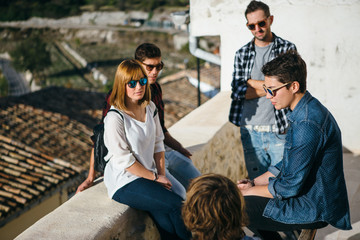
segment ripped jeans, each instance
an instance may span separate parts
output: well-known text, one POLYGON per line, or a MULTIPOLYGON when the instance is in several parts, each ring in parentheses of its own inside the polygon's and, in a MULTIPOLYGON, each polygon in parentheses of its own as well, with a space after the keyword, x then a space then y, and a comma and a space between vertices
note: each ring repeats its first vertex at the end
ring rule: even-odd
POLYGON ((240 127, 241 139, 243 147, 246 166, 248 173, 250 179, 253 179, 262 174, 266 172, 270 166, 276 165, 283 158, 284 146, 286 134, 279 134, 276 132, 271 131, 267 132, 261 132, 244 127, 240 127))

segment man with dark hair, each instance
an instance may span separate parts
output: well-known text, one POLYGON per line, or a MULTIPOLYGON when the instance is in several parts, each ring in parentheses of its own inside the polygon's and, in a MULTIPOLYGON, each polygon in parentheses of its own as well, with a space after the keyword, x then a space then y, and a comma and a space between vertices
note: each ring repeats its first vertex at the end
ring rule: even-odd
POLYGON ((285 115, 287 109, 277 110, 266 100, 262 85, 264 77, 261 71, 262 66, 282 53, 290 49, 296 49, 294 44, 279 37, 272 33, 270 28, 274 18, 270 13, 269 7, 265 3, 258 1, 251 1, 245 12, 248 28, 254 36, 253 40, 248 43, 236 52, 235 56, 232 86, 232 102, 229 117, 229 121, 240 127, 241 137, 244 151, 245 161, 249 177, 252 179, 267 171, 269 166, 274 165, 282 159, 286 128, 289 126, 285 115))
POLYGON ((351 229, 349 206, 343 168, 343 159, 341 135, 340 129, 331 113, 315 98, 306 89, 306 64, 296 51, 290 51, 279 56, 264 66, 262 71, 265 76, 263 90, 273 106, 278 110, 286 108, 290 109, 287 115, 290 124, 286 138, 283 160, 275 166, 271 166, 267 172, 251 181, 246 179, 238 181, 238 186, 245 198, 246 211, 249 217, 250 224, 248 228, 258 233, 265 239, 277 240, 282 238, 274 231, 292 231, 298 229, 318 229, 330 224, 337 228, 345 230, 351 229))
MULTIPOLYGON (((193 164, 190 158, 192 154, 186 149, 175 139, 171 135, 165 127, 164 118, 164 104, 162 98, 162 91, 160 86, 156 81, 158 76, 164 65, 161 59, 161 50, 155 45, 151 43, 143 43, 136 48, 135 55, 135 59, 141 62, 147 74, 147 77, 150 84, 151 92, 151 99, 155 104, 158 110, 160 122, 164 135, 164 142, 167 147, 165 154, 165 159, 166 175, 172 184, 172 190, 184 199, 186 195, 186 189, 190 180, 200 175, 199 171, 193 164)), ((87 178, 77 189, 77 193, 86 189, 92 186, 96 174, 94 168, 94 162, 93 149, 92 149, 89 172, 87 178)), ((106 106, 103 110, 103 119, 110 108, 108 101, 111 92, 111 90, 106 97, 106 106)))

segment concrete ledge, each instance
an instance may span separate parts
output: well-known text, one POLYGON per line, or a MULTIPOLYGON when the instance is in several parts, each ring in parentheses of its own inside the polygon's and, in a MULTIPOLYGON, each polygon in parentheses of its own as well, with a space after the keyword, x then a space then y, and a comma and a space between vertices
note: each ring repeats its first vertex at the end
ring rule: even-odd
POLYGON ((213 98, 194 110, 189 114, 184 117, 178 122, 172 126, 169 130, 172 136, 174 136, 183 146, 192 148, 200 145, 206 144, 221 128, 224 125, 228 122, 228 117, 230 106, 231 100, 230 96, 231 92, 220 92, 213 98))
POLYGON ((81 193, 77 194, 65 203, 41 219, 21 234, 16 239, 94 239, 150 239, 158 239, 157 231, 148 215, 143 212, 132 209, 125 205, 116 202, 108 198, 105 186, 102 181, 100 183, 81 193), (149 234, 146 236, 140 236, 135 233, 142 235, 145 231, 149 234), (126 229, 125 232, 120 230, 126 229), (130 234, 131 238, 128 238, 130 234))
MULTIPOLYGON (((16 240, 31 239, 85 239, 125 239, 129 240, 136 239, 159 239, 159 234, 153 222, 146 213, 132 209, 125 205, 116 202, 108 198, 104 182, 100 183, 73 197, 65 203, 41 219, 17 237, 16 240)), ((240 140, 240 132, 238 128, 227 122, 230 103, 230 92, 222 92, 189 114, 169 129, 172 135, 193 153, 193 161, 202 173, 213 172, 224 174, 235 180, 243 177, 246 173, 244 165, 240 140)))

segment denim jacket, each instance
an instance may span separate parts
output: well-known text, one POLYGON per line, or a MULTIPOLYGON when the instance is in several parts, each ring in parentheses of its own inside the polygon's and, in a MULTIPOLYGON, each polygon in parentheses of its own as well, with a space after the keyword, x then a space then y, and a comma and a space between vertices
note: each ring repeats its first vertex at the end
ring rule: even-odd
POLYGON ((269 201, 264 211, 263 215, 276 221, 291 224, 304 224, 322 221, 326 222, 339 229, 347 230, 351 229, 351 227, 348 198, 343 169, 343 159, 341 133, 339 128, 334 118, 328 110, 315 98, 307 91, 293 111, 288 113, 288 118, 290 125, 287 133, 283 160, 273 167, 268 168, 276 177, 269 178, 269 184, 268 188, 274 198, 269 201))

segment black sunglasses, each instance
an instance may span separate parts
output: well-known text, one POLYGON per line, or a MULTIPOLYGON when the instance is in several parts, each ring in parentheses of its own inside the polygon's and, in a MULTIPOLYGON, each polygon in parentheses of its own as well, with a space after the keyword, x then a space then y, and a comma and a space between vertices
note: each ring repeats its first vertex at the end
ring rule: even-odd
POLYGON ((143 63, 146 67, 146 70, 150 72, 151 72, 155 67, 157 71, 159 71, 163 69, 164 65, 165 64, 161 61, 162 62, 156 65, 147 64, 142 62, 142 65, 143 63))
POLYGON ((292 83, 290 82, 288 83, 286 83, 282 85, 275 88, 271 89, 265 86, 265 84, 263 84, 263 87, 265 92, 270 94, 270 95, 274 97, 276 95, 276 91, 292 83))
POLYGON ((267 23, 266 24, 266 20, 268 17, 267 18, 257 23, 253 24, 247 24, 248 29, 251 30, 255 30, 256 25, 258 25, 260 27, 265 27, 267 23))
POLYGON ((137 84, 138 81, 141 87, 142 86, 146 85, 147 81, 147 78, 142 78, 139 80, 132 80, 127 83, 128 87, 131 88, 135 88, 137 84))

